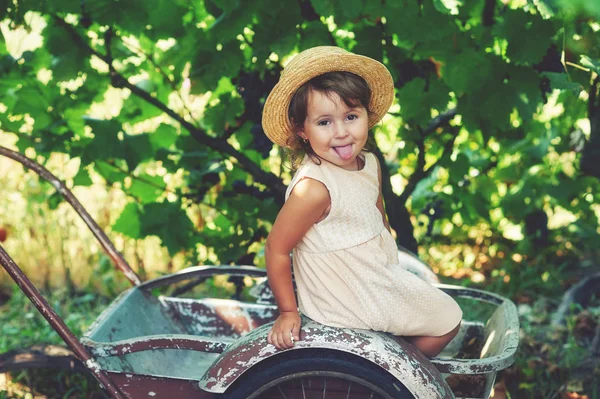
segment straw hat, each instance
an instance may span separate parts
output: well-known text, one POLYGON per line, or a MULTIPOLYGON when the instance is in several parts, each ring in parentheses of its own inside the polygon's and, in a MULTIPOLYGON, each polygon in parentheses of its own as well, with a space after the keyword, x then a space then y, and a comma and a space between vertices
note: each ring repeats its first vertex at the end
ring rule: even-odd
POLYGON ((279 81, 269 95, 264 106, 262 118, 263 129, 270 140, 283 147, 289 147, 287 140, 293 132, 293 127, 288 117, 288 111, 291 100, 297 90, 310 79, 328 72, 339 71, 351 72, 364 78, 371 90, 370 108, 373 113, 369 120, 369 128, 371 128, 382 119, 393 102, 394 96, 394 87, 391 75, 385 66, 379 62, 368 57, 354 54, 338 47, 328 46, 320 46, 303 51, 292 59, 283 70, 279 81))

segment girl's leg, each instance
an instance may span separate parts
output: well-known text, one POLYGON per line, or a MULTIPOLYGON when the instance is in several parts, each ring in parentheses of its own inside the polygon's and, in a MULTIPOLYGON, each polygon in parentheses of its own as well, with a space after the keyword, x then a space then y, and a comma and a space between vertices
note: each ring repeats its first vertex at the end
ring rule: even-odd
POLYGON ((454 329, 444 335, 440 336, 410 336, 403 337, 404 339, 418 348, 422 353, 428 357, 432 357, 437 356, 456 335, 460 328, 460 322, 454 329))

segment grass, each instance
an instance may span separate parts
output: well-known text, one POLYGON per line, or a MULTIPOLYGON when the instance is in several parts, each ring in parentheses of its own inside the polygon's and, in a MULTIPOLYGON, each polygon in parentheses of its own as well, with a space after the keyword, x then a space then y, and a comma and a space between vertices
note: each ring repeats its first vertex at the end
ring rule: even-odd
MULTIPOLYGON (((0 379, 0 399, 5 398, 100 398, 104 396, 95 380, 91 375, 51 369, 36 369, 19 371, 2 375, 0 379)), ((0 304, 0 354, 13 349, 24 348, 42 343, 64 345, 62 340, 41 315, 27 297, 15 287, 7 301, 0 304)), ((65 292, 56 292, 44 295, 48 301, 65 322, 69 329, 79 338, 109 303, 109 299, 96 294, 81 292, 67 299, 65 292)))

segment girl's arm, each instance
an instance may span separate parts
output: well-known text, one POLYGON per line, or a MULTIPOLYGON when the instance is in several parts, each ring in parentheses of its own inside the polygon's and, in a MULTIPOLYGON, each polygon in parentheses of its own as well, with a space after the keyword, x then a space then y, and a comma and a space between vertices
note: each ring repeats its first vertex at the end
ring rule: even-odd
POLYGON ((269 284, 275 297, 280 314, 267 338, 268 342, 273 344, 278 348, 288 348, 294 346, 291 338, 292 334, 295 340, 299 340, 300 320, 293 288, 290 253, 311 227, 322 218, 331 203, 328 190, 321 182, 307 178, 297 183, 289 197, 279 213, 267 239, 265 250, 266 265, 269 284))
POLYGON ((380 212, 382 216, 383 222, 387 230, 391 232, 390 226, 385 212, 384 207, 382 193, 382 183, 381 170, 379 162, 377 158, 378 157, 374 157, 377 163, 378 178, 379 184, 379 195, 377 200, 376 205, 380 212))

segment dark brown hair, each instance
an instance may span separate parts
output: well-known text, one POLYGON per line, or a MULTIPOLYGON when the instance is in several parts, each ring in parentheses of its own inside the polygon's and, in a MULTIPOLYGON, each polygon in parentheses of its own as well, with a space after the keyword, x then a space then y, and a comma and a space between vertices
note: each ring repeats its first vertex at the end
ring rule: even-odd
POLYGON ((338 95, 348 107, 354 107, 361 106, 365 108, 369 117, 372 115, 370 108, 371 89, 363 78, 353 73, 342 71, 335 71, 326 73, 318 76, 305 83, 297 90, 292 99, 288 111, 288 117, 292 125, 294 130, 293 134, 289 137, 287 143, 289 147, 288 155, 290 159, 293 170, 297 169, 305 154, 309 155, 315 162, 320 163, 320 159, 314 152, 308 142, 305 144, 297 133, 303 128, 307 113, 309 95, 311 91, 318 91, 328 96, 334 93, 338 95))

